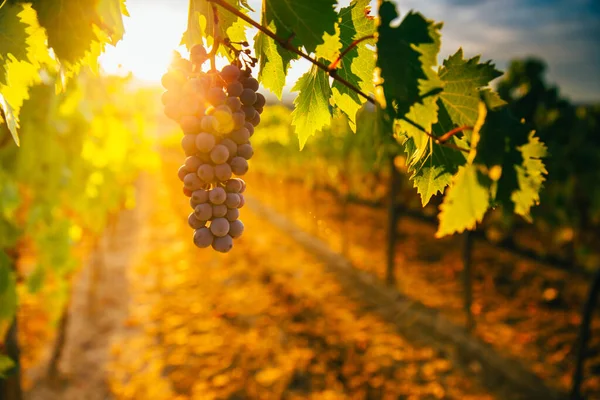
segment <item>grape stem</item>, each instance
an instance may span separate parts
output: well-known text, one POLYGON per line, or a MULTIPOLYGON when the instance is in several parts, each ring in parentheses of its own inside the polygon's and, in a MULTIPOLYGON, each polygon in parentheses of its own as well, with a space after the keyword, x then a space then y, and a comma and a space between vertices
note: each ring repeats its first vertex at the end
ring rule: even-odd
POLYGON ((434 143, 439 145, 467 153, 471 150, 459 146, 452 143, 447 142, 453 135, 463 130, 472 129, 471 127, 462 127, 456 128, 443 135, 440 137, 435 136, 429 132, 420 125, 409 118, 405 116, 398 118, 405 121, 414 127, 426 134, 430 138, 432 139, 434 143))
POLYGON ((212 70, 216 70, 216 54, 218 50, 220 43, 220 39, 218 35, 218 31, 219 19, 217 9, 215 5, 212 6, 213 18, 213 35, 214 41, 213 46, 209 55, 211 67, 212 70))
POLYGON ((377 104, 376 100, 349 82, 338 75, 336 70, 331 70, 323 63, 313 58, 309 55, 299 50, 291 44, 295 34, 291 34, 290 38, 286 39, 281 38, 272 31, 258 23, 223 0, 206 0, 209 2, 214 3, 225 9, 259 30, 277 42, 283 48, 307 60, 324 71, 328 72, 331 77, 358 94, 373 104, 377 104))
POLYGON ((438 138, 439 141, 443 143, 450 139, 451 137, 460 132, 467 130, 473 130, 473 126, 462 126, 453 129, 447 132, 443 135, 438 138))
POLYGON ((366 40, 374 39, 376 35, 367 35, 369 36, 362 37, 358 39, 353 41, 347 48, 342 51, 334 61, 334 62, 329 65, 328 70, 329 71, 337 69, 338 65, 341 61, 345 55, 355 48, 362 42, 366 40))
MULTIPOLYGON (((382 107, 376 100, 351 83, 339 76, 337 68, 330 67, 319 61, 295 47, 291 43, 296 34, 292 33, 289 38, 285 39, 282 38, 268 28, 255 21, 251 18, 223 0, 206 0, 207 2, 215 4, 225 9, 259 30, 268 36, 276 42, 283 48, 307 60, 320 69, 326 72, 333 78, 371 103, 377 106, 382 107)), ((424 133, 433 140, 436 144, 464 152, 470 151, 447 141, 450 137, 459 132, 468 128, 462 126, 458 131, 452 130, 442 136, 443 140, 428 132, 421 126, 407 117, 403 116, 398 118, 402 119, 424 133)), ((339 60, 362 41, 375 38, 373 34, 356 40, 342 52, 336 61, 339 65, 339 60)), ((214 49, 210 53, 216 52, 214 49)), ((215 10, 214 4, 212 9, 215 10)), ((216 44, 216 34, 215 39, 216 44)))

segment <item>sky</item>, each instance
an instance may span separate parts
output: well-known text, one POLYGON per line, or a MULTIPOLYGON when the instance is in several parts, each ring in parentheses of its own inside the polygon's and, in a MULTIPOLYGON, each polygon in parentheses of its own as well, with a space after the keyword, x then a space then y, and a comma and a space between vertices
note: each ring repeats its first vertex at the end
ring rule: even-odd
MULTIPOLYGON (((512 59, 533 56, 543 59, 547 64, 547 79, 550 83, 558 85, 563 95, 576 102, 600 101, 600 0, 395 0, 402 15, 412 9, 435 21, 443 21, 441 60, 462 47, 466 56, 482 55, 482 60, 492 59, 501 70, 505 70, 512 59)), ((130 71, 141 80, 157 83, 168 66, 173 49, 185 50, 179 44, 187 22, 187 0, 127 0, 127 6, 131 17, 125 19, 126 33, 124 39, 114 47, 109 46, 99 62, 107 73, 125 73, 130 71)), ((294 61, 285 85, 288 92, 300 75, 310 67, 307 61, 294 61)), ((260 9, 261 0, 249 0, 250 5, 256 10, 260 9)), ((259 20, 259 13, 250 13, 254 19, 259 20)), ((338 4, 346 5, 350 0, 340 0, 338 4)), ((254 36, 254 31, 249 31, 249 37, 254 36)))

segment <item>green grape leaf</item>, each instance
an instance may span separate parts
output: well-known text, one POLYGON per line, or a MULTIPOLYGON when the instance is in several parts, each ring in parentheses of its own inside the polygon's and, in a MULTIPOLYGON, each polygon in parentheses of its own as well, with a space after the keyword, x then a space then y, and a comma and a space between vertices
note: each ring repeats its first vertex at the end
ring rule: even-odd
MULTIPOLYGON (((259 66, 258 79, 264 87, 270 90, 281 100, 283 88, 285 85, 285 79, 291 61, 299 58, 298 55, 284 48, 278 43, 268 36, 259 30, 254 38, 255 46, 255 53, 259 60, 259 66)), ((272 17, 267 15, 266 7, 263 7, 261 17, 261 25, 266 26, 273 32, 277 32, 276 22, 272 17)), ((300 44, 296 38, 291 38, 289 45, 299 49, 300 44)))
MULTIPOLYGON (((427 137, 427 141, 425 147, 419 148, 415 145, 414 137, 410 137, 411 142, 407 142, 410 146, 405 146, 405 150, 407 154, 407 163, 409 166, 409 171, 413 171, 412 179, 413 183, 421 197, 422 205, 427 205, 433 195, 440 193, 450 184, 452 177, 457 171, 458 167, 466 162, 466 158, 464 153, 458 150, 434 144, 431 138, 427 137)), ((440 136, 452 129, 453 125, 450 117, 444 108, 440 104, 441 100, 438 99, 439 112, 438 113, 438 120, 432 127, 432 133, 436 136, 440 136)), ((461 147, 468 148, 464 143, 458 143, 457 137, 453 137, 447 142, 461 147)))
POLYGON ((539 204, 540 198, 539 193, 543 185, 547 171, 543 162, 541 159, 547 156, 547 148, 531 131, 528 143, 518 148, 523 156, 523 164, 515 166, 517 172, 518 190, 513 191, 511 195, 511 199, 515 204, 514 212, 531 222, 530 211, 532 206, 539 204))
POLYGON ((9 130, 13 139, 18 146, 20 146, 20 140, 18 134, 18 121, 10 104, 5 100, 0 93, 0 107, 4 115, 4 118, 2 118, 2 114, 0 112, 0 123, 6 122, 9 130))
POLYGON ((12 359, 7 356, 0 354, 0 378, 6 378, 9 371, 16 367, 15 363, 12 359))
MULTIPOLYGON (((373 93, 373 76, 375 64, 375 52, 367 46, 374 44, 374 40, 364 40, 348 52, 341 61, 337 73, 341 77, 368 94, 373 93)), ((369 0, 353 0, 349 6, 341 9, 339 13, 339 38, 342 48, 348 48, 354 41, 374 34, 376 28, 374 20, 369 14, 369 0)), ((335 104, 349 119, 350 127, 356 131, 356 113, 365 100, 355 92, 336 80, 332 83, 333 100, 335 104)))
POLYGON ((483 63, 479 62, 479 56, 466 60, 463 57, 463 52, 461 47, 456 53, 445 60, 439 70, 439 77, 443 82, 443 91, 440 95, 441 102, 450 116, 455 126, 473 126, 478 116, 478 107, 480 99, 480 89, 489 85, 490 81, 502 75, 490 61, 483 63))
POLYGON ((493 91, 488 88, 484 88, 479 91, 479 95, 486 105, 487 108, 491 110, 495 110, 503 106, 507 105, 507 102, 502 99, 497 92, 493 91))
POLYGON ((424 157, 431 153, 431 139, 423 130, 427 132, 432 132, 433 126, 438 120, 438 98, 440 88, 442 83, 433 67, 437 65, 436 57, 440 50, 441 42, 440 30, 442 25, 428 22, 427 28, 429 37, 432 41, 429 43, 423 43, 413 47, 420 52, 419 60, 423 68, 424 79, 418 79, 420 101, 412 104, 406 116, 410 121, 417 122, 422 129, 416 127, 412 124, 401 118, 397 122, 397 129, 413 140, 416 150, 410 160, 411 164, 417 163, 424 157))
POLYGON ((336 85, 335 80, 332 89, 332 95, 333 103, 347 116, 349 125, 353 132, 356 132, 357 119, 357 115, 362 103, 355 92, 348 89, 344 86, 344 89, 340 90, 340 85, 336 85))
POLYGON ((306 49, 310 53, 314 52, 319 44, 323 43, 323 34, 328 33, 335 36, 335 30, 334 26, 337 21, 338 16, 334 9, 337 0, 304 0, 300 1, 290 0, 265 0, 263 5, 267 26, 274 22, 277 35, 283 38, 288 38, 293 34, 295 38, 294 43, 301 43, 306 49))
MULTIPOLYGON (((432 95, 424 98, 422 102, 413 104, 406 116, 411 121, 417 122, 425 131, 432 132, 433 126, 438 120, 438 108, 437 95, 432 95)), ((414 140, 416 150, 411 159, 411 163, 416 163, 426 156, 430 150, 430 144, 432 140, 429 136, 420 129, 400 118, 397 122, 397 129, 414 140)), ((438 86, 434 77, 432 80, 424 81, 422 88, 424 94, 438 86)))
POLYGON ((24 100, 28 98, 28 90, 30 86, 39 81, 39 67, 42 63, 51 66, 53 62, 50 57, 46 45, 46 39, 45 35, 38 25, 35 12, 28 3, 15 5, 5 4, 0 10, 0 107, 4 115, 4 119, 0 114, 0 123, 6 122, 10 132, 16 144, 20 144, 18 135, 19 119, 19 112, 24 100))
POLYGON ((41 288, 44 282, 46 274, 46 270, 40 265, 38 265, 27 279, 27 286, 29 293, 37 293, 41 288))
POLYGON ((36 10, 40 25, 45 28, 48 38, 48 46, 52 48, 59 59, 74 64, 80 61, 90 49, 92 43, 99 40, 94 27, 101 24, 101 19, 96 9, 96 1, 62 0, 59 5, 55 2, 44 0, 31 0, 32 7, 36 10))
POLYGON ((254 10, 249 4, 247 0, 239 0, 239 5, 243 6, 245 8, 249 11, 254 11, 254 10))
POLYGON ((3 293, 8 290, 9 286, 11 269, 11 262, 7 254, 2 250, 0 250, 0 293, 3 293))
POLYGON ((26 31, 28 35, 26 41, 27 59, 19 60, 12 56, 4 62, 5 82, 0 81, 0 106, 4 113, 4 117, 15 142, 19 146, 18 130, 19 125, 19 113, 24 101, 29 98, 29 88, 40 81, 40 66, 44 65, 49 70, 56 70, 56 61, 51 57, 46 45, 47 39, 44 30, 39 26, 35 12, 29 4, 24 4, 18 15, 21 21, 27 25, 26 31))
POLYGON ((101 0, 98 2, 97 9, 101 23, 101 27, 108 35, 113 45, 122 39, 125 31, 123 19, 123 15, 128 15, 125 4, 125 0, 101 0))
POLYGON ((356 115, 356 135, 346 135, 347 145, 350 149, 346 150, 346 155, 353 148, 359 148, 361 156, 360 158, 364 168, 371 170, 375 169, 385 156, 390 154, 396 154, 399 146, 393 135, 393 122, 388 113, 379 106, 369 103, 365 103, 359 109, 356 115))
POLYGON ((392 122, 388 115, 379 105, 375 105, 370 103, 366 103, 361 106, 357 114, 356 125, 356 134, 359 135, 376 138, 383 143, 391 144, 395 142, 392 135, 393 131, 393 127, 392 122))
MULTIPOLYGON (((413 173, 409 178, 413 181, 413 185, 417 190, 421 197, 422 206, 426 206, 429 202, 431 197, 439 193, 443 193, 444 189, 450 184, 459 167, 465 163, 466 159, 462 152, 430 142, 428 155, 408 167, 408 171, 413 173)), ((407 138, 403 144, 409 161, 417 150, 413 138, 407 138)))
MULTIPOLYGON (((193 0, 190 0, 188 8, 188 17, 187 28, 183 35, 181 40, 180 45, 185 45, 189 51, 194 45, 203 43, 203 34, 205 27, 203 28, 200 23, 200 13, 199 4, 193 0)), ((206 25, 206 17, 204 17, 204 21, 206 25)), ((206 2, 206 6, 208 6, 208 2, 206 2)))
POLYGON ((16 283, 14 273, 11 268, 11 263, 7 255, 2 251, 0 251, 0 320, 10 320, 14 315, 16 310, 17 304, 16 283))
POLYGON ((323 36, 323 43, 319 44, 316 48, 315 53, 316 58, 320 58, 328 61, 331 63, 335 61, 340 54, 342 48, 342 44, 340 40, 340 31, 339 24, 335 23, 335 34, 331 35, 326 32, 323 36))
MULTIPOLYGON (((285 50, 281 52, 278 44, 272 39, 263 33, 259 31, 255 38, 255 52, 259 57, 259 67, 258 78, 262 85, 271 91, 281 100, 282 95, 285 84, 285 79, 291 60, 298 58, 294 53, 285 50)), ((274 29, 274 23, 270 23, 269 29, 274 29)))
MULTIPOLYGON (((180 44, 186 46, 188 50, 196 44, 203 44, 205 38, 207 46, 212 46, 214 42, 215 23, 214 19, 213 6, 218 14, 218 23, 216 31, 217 37, 221 40, 227 38, 235 42, 242 42, 246 40, 245 30, 247 25, 244 21, 231 12, 221 9, 216 4, 203 0, 190 0, 188 11, 188 22, 187 29, 184 33, 180 44)), ((242 12, 244 12, 238 0, 223 0, 228 4, 242 12)), ((219 49, 218 54, 228 57, 230 56, 229 52, 223 45, 219 49)))
POLYGON ((300 91, 294 102, 295 107, 292 113, 292 123, 298 136, 301 150, 303 148, 308 138, 330 124, 332 115, 329 104, 329 99, 331 95, 331 89, 329 83, 329 77, 327 73, 314 65, 310 71, 306 72, 296 83, 291 91, 300 91))
POLYGON ((455 233, 460 233, 465 230, 474 230, 477 223, 482 221, 483 217, 489 206, 490 200, 489 185, 479 172, 476 165, 472 164, 460 166, 457 173, 454 177, 451 185, 440 207, 438 232, 434 235, 438 238, 455 233))
MULTIPOLYGON (((341 9, 339 13, 340 41, 343 48, 347 48, 356 40, 372 35, 376 32, 375 18, 369 15, 370 8, 369 4, 369 0, 353 0, 349 6, 341 9)), ((338 72, 340 73, 350 65, 351 72, 357 77, 359 86, 364 91, 368 93, 373 92, 373 75, 375 64, 375 51, 367 46, 375 44, 375 39, 369 39, 361 42, 347 53, 342 60, 342 68, 338 72)))
POLYGON ((523 165, 524 160, 523 155, 519 148, 529 142, 529 130, 511 114, 507 107, 500 107, 495 110, 488 110, 485 122, 480 131, 480 137, 476 147, 475 163, 482 165, 489 171, 500 171, 500 177, 489 177, 496 181, 494 190, 495 194, 494 201, 502 206, 509 212, 514 212, 514 203, 511 198, 514 191, 519 190, 519 182, 515 166, 523 165))
MULTIPOLYGON (((397 27, 389 25, 398 15, 395 5, 388 1, 384 1, 379 10, 381 22, 378 30, 379 34, 377 46, 378 55, 377 62, 383 82, 383 88, 387 109, 398 117, 402 117, 409 113, 412 105, 416 103, 423 103, 422 99, 427 95, 433 95, 441 91, 441 84, 432 70, 437 64, 437 53, 439 49, 439 30, 442 26, 425 19, 421 14, 409 12, 397 27)), ((435 122, 434 113, 430 108, 436 104, 433 98, 428 107, 428 121, 435 122)))
POLYGON ((18 15, 23 12, 23 8, 20 4, 15 5, 5 4, 0 10, 0 84, 6 84, 7 80, 6 73, 7 73, 6 66, 9 60, 9 55, 13 57, 17 60, 27 60, 27 34, 26 30, 28 26, 18 15))

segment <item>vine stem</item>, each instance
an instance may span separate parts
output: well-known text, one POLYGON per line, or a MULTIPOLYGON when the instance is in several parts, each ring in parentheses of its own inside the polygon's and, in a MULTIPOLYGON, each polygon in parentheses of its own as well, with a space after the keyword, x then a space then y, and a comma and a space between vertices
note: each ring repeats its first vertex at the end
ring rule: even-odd
POLYGON ((329 65, 328 70, 331 71, 337 69, 337 67, 340 62, 343 58, 348 53, 354 48, 356 47, 363 41, 376 38, 375 37, 375 35, 370 35, 363 37, 353 41, 347 48, 342 51, 333 63, 329 65))
POLYGON ((471 127, 459 127, 464 129, 456 128, 443 135, 440 137, 435 136, 426 130, 420 125, 409 118, 405 116, 398 118, 405 121, 417 129, 423 132, 437 144, 445 147, 464 152, 469 154, 470 150, 448 142, 447 141, 451 136, 457 133, 471 127), (443 142, 441 139, 447 136, 448 136, 443 142), (447 135, 452 132, 453 132, 450 136, 447 135))
MULTIPOLYGON (((295 47, 291 45, 294 34, 288 39, 284 39, 279 36, 268 28, 255 21, 251 18, 223 0, 206 0, 207 2, 215 4, 230 12, 265 34, 275 41, 283 48, 307 60, 320 69, 328 73, 331 77, 361 96, 374 105, 381 107, 381 105, 373 98, 351 83, 339 76, 336 69, 331 68, 295 47)), ((461 130, 452 133, 445 141, 441 141, 438 137, 426 131, 423 127, 408 118, 408 117, 404 116, 399 118, 404 120, 430 137, 436 144, 464 152, 469 152, 469 150, 447 142, 451 136, 465 129, 463 126, 461 130)), ((341 53, 338 59, 340 59, 362 41, 374 38, 374 34, 372 37, 367 36, 356 40, 341 53)), ((217 44, 217 39, 215 35, 215 44, 217 44)), ((214 5, 212 10, 216 13, 214 5)), ((449 134, 448 133, 442 136, 443 137, 449 134)), ((336 60, 338 64, 340 60, 336 60)))
POLYGON ((212 70, 216 70, 216 55, 220 42, 218 31, 219 20, 218 13, 215 5, 212 6, 213 18, 213 39, 214 37, 213 47, 209 55, 211 67, 212 70))
POLYGON ((287 50, 307 60, 322 70, 328 72, 331 77, 361 96, 371 103, 377 105, 377 101, 373 98, 351 83, 339 76, 336 70, 331 70, 323 63, 313 58, 309 55, 299 50, 295 47, 291 45, 291 39, 284 39, 280 37, 272 31, 258 23, 223 0, 207 0, 208 2, 216 4, 225 9, 259 30, 277 42, 281 46, 287 50))
POLYGON ((460 132, 467 130, 473 130, 473 126, 462 126, 453 129, 447 132, 443 135, 438 138, 439 141, 443 143, 450 139, 451 137, 460 132))

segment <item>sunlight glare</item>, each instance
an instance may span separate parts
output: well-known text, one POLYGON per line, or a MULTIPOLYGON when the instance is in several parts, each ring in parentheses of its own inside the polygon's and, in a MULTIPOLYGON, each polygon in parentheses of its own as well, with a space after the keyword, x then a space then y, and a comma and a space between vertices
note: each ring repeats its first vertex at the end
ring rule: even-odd
POLYGON ((118 43, 116 47, 107 46, 106 51, 99 59, 100 64, 104 72, 108 74, 126 75, 131 72, 138 79, 154 83, 159 82, 167 67, 170 62, 173 50, 181 51, 185 48, 179 45, 182 35, 186 28, 188 7, 186 1, 177 0, 168 2, 160 1, 128 0, 127 5, 130 17, 126 17, 124 22, 126 32, 122 41, 118 43))

